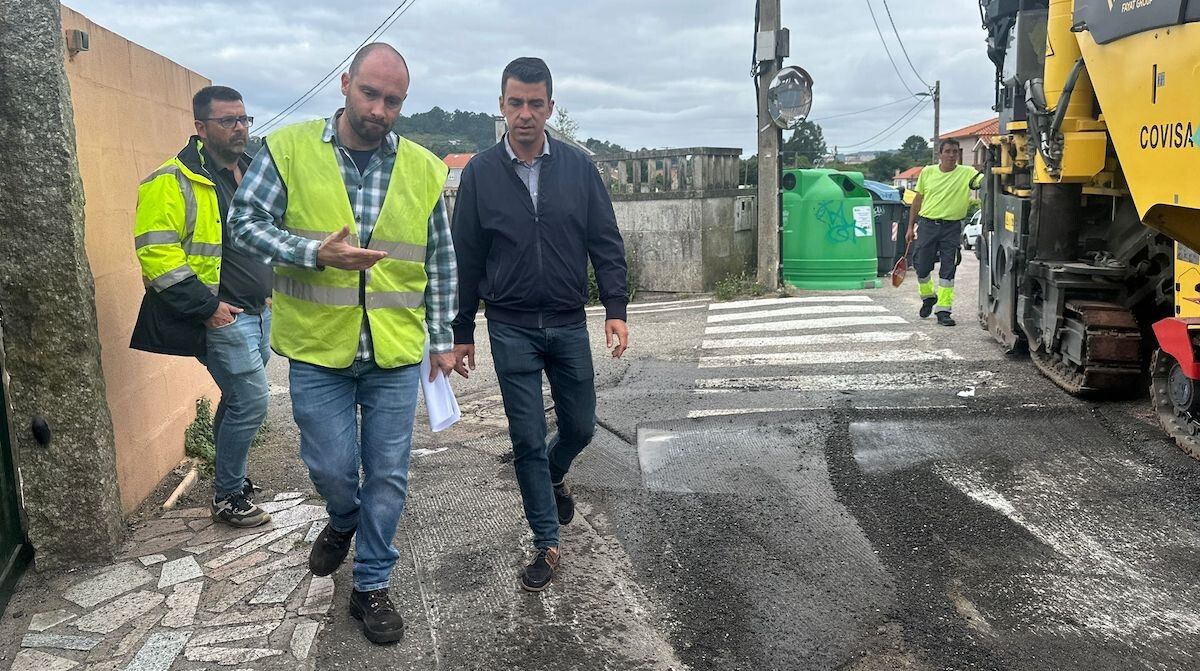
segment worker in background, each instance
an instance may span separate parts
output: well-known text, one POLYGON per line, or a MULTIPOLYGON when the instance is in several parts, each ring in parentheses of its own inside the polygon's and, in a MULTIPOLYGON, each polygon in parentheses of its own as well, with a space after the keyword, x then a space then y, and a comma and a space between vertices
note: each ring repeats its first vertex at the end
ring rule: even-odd
POLYGON ((914 189, 916 194, 909 215, 909 229, 905 240, 909 242, 915 240, 914 265, 918 278, 918 288, 922 302, 919 311, 920 317, 926 318, 936 311, 937 324, 954 327, 955 322, 951 315, 954 292, 954 283, 962 231, 962 220, 966 217, 970 203, 970 192, 981 187, 983 175, 973 167, 959 164, 962 149, 955 139, 943 139, 939 145, 939 163, 922 169, 914 189), (939 278, 936 293, 931 275, 936 262, 939 267, 939 278))
POLYGON ((131 348, 165 354, 196 357, 206 366, 222 393, 213 422, 215 453, 212 518, 235 527, 254 527, 270 521, 270 515, 253 503, 254 484, 245 476, 249 449, 266 416, 268 407, 268 384, 265 368, 269 355, 271 269, 257 258, 232 246, 226 213, 251 159, 244 152, 253 118, 247 116, 242 97, 235 89, 213 85, 199 90, 192 99, 196 133, 182 150, 143 181, 139 187, 134 236, 146 291, 131 340, 131 348))

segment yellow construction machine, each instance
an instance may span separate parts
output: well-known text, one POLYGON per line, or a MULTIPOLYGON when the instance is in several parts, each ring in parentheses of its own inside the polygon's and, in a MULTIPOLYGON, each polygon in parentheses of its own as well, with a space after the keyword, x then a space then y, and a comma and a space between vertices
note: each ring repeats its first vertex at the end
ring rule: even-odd
POLYGON ((1078 394, 1123 392, 1149 380, 1152 398, 1164 428, 1192 455, 1200 458, 1200 259, 1200 185, 1200 0, 980 0, 981 16, 988 35, 988 54, 996 66, 996 105, 1001 129, 989 152, 989 176, 983 194, 983 240, 980 246, 979 318, 981 325, 1009 350, 1026 347, 1037 367, 1067 391, 1078 394))

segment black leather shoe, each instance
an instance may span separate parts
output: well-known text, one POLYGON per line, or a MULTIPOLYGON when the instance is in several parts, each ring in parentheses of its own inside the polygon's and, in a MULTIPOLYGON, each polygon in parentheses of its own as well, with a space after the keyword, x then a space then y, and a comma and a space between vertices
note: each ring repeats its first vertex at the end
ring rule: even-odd
POLYGON ((951 316, 950 312, 938 312, 937 315, 937 323, 942 326, 955 326, 956 322, 951 316))
POLYGON ((333 573, 344 561, 348 553, 355 530, 353 529, 343 532, 335 530, 332 526, 327 524, 314 543, 310 552, 309 563, 310 572, 318 576, 327 576, 333 573))
POLYGON ((564 482, 553 486, 554 497, 557 508, 559 525, 568 525, 573 519, 575 511, 575 505, 574 500, 569 490, 564 482))
POLYGON ((542 548, 537 550, 537 553, 532 563, 525 568, 521 578, 521 586, 525 591, 536 592, 543 590, 549 585, 553 578, 555 570, 559 562, 560 554, 558 548, 542 548))
POLYGON ((403 637, 404 629, 403 619, 390 600, 387 588, 364 592, 352 590, 349 609, 351 616, 361 621, 365 637, 373 643, 382 645, 399 642, 403 637))
POLYGON ((922 299, 922 304, 919 310, 919 316, 922 318, 926 318, 930 316, 936 303, 936 297, 928 297, 922 299))

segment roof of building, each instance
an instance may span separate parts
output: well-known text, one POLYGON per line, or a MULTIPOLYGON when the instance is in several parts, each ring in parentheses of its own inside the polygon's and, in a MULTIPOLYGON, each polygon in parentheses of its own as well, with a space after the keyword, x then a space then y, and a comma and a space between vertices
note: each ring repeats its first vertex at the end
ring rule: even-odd
POLYGON ((908 169, 896 175, 892 180, 898 180, 902 179, 907 180, 916 179, 919 175, 924 166, 919 165, 908 169))
POLYGON ((458 168, 460 169, 465 167, 468 162, 475 154, 473 153, 457 153, 447 155, 443 160, 446 165, 451 169, 458 168))
POLYGON ((994 118, 941 134, 939 139, 945 139, 967 137, 990 136, 996 136, 999 132, 999 118, 994 118))

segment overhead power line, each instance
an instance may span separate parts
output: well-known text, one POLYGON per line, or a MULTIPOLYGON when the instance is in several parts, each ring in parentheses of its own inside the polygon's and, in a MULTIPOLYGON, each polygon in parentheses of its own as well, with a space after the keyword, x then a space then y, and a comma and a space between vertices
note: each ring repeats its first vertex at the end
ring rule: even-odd
POLYGON ((907 62, 914 75, 918 78, 927 89, 932 88, 921 76, 913 64, 909 56, 902 40, 899 34, 890 11, 887 0, 882 0, 885 10, 894 33, 907 62))
POLYGON ((929 103, 929 99, 921 99, 913 107, 908 109, 897 119, 891 124, 875 135, 863 141, 849 144, 838 144, 838 150, 856 147, 878 141, 888 136, 904 124, 908 122, 923 110, 923 107, 929 103))
POLYGON ((813 123, 855 115, 880 109, 897 104, 905 102, 910 102, 914 98, 905 97, 872 107, 855 111, 837 114, 810 120, 813 123))
POLYGON ((865 0, 869 10, 872 19, 886 54, 894 69, 899 80, 904 88, 911 95, 915 95, 915 92, 908 86, 901 73, 890 51, 878 22, 870 0, 865 0))
POLYGON ((265 134, 269 128, 279 126, 288 117, 300 109, 305 104, 319 93, 340 74, 346 65, 362 47, 382 36, 405 13, 415 4, 416 0, 402 0, 368 35, 360 44, 302 95, 257 129, 256 133, 260 135, 265 134))

